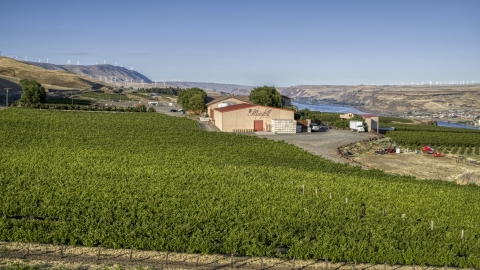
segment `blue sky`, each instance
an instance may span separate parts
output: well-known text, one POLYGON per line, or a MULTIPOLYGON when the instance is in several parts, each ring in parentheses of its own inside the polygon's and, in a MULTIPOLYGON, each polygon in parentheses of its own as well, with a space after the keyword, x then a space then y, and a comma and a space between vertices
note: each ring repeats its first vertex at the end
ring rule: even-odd
POLYGON ((1 2, 0 31, 0 48, 2 54, 29 60, 62 64, 79 62, 84 65, 106 62, 131 67, 153 80, 176 80, 262 85, 287 86, 305 84, 380 84, 437 81, 480 81, 480 0, 425 1, 311 0, 286 1, 278 0, 227 0, 117 1, 16 0, 1 2))

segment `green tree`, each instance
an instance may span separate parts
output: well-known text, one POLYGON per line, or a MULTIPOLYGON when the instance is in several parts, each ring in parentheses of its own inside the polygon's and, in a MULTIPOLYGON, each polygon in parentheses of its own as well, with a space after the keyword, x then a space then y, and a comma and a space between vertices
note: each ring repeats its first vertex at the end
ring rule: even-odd
POLYGON ((321 118, 321 112, 317 111, 311 111, 310 109, 306 108, 305 109, 299 110, 296 111, 294 116, 296 120, 303 120, 310 119, 315 122, 316 120, 320 120, 321 118))
POLYGON ((274 86, 268 86, 264 85, 266 86, 258 87, 254 88, 251 92, 249 96, 250 101, 254 103, 255 104, 267 106, 278 107, 278 108, 282 107, 282 99, 280 94, 276 89, 274 86))
POLYGON ((204 109, 205 105, 205 99, 207 95, 205 91, 199 88, 191 88, 189 89, 183 90, 179 92, 178 97, 178 103, 186 110, 200 111, 204 109))
POLYGON ((194 111, 201 111, 204 109, 205 105, 205 97, 201 95, 195 94, 197 95, 192 95, 189 100, 189 108, 187 109, 190 109, 194 111))
POLYGON ((22 95, 20 99, 21 104, 26 105, 28 105, 40 103, 45 103, 46 97, 46 92, 44 88, 41 84, 34 80, 32 80, 24 79, 20 81, 20 84, 22 88, 22 95))

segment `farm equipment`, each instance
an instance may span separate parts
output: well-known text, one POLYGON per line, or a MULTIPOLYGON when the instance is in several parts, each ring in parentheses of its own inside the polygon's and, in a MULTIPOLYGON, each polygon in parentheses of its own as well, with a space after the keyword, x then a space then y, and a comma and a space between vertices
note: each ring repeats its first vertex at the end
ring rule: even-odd
POLYGON ((390 148, 387 148, 375 150, 375 155, 377 155, 390 154, 395 153, 394 149, 393 149, 389 147, 390 148))
POLYGON ((433 148, 429 146, 426 145, 422 147, 422 152, 425 154, 433 154, 434 157, 442 157, 444 156, 443 153, 437 151, 433 148))

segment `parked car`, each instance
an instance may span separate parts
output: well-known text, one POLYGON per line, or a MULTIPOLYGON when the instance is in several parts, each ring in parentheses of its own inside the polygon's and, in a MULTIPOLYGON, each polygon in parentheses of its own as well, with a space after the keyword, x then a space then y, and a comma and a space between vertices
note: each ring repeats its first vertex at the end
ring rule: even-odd
POLYGON ((322 124, 323 125, 320 125, 316 123, 311 123, 310 126, 312 132, 318 132, 325 131, 329 129, 328 127, 322 124))
POLYGON ((312 123, 310 124, 311 132, 318 132, 320 130, 320 126, 319 125, 315 123, 312 123))
POLYGON ((177 112, 177 110, 175 109, 171 109, 170 112, 177 112))

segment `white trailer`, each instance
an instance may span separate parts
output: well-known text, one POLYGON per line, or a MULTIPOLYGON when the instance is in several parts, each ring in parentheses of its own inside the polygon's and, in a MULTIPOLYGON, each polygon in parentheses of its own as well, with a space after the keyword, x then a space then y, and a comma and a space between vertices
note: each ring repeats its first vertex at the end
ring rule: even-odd
POLYGON ((364 125, 363 127, 363 122, 361 121, 356 121, 352 120, 351 122, 350 120, 350 130, 352 131, 361 132, 365 132, 364 125))

